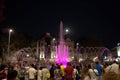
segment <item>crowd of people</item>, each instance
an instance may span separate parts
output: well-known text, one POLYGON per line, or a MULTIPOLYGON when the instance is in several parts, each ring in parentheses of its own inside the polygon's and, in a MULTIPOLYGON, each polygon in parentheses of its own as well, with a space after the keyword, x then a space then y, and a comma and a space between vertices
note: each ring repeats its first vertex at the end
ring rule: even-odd
POLYGON ((64 66, 61 62, 60 64, 56 63, 51 63, 49 64, 45 63, 43 64, 33 63, 28 66, 25 66, 18 63, 12 64, 12 65, 7 63, 7 64, 4 63, 0 64, 0 80, 120 80, 120 62, 113 61, 109 62, 96 62, 84 61, 82 62, 68 62, 66 66, 64 66))

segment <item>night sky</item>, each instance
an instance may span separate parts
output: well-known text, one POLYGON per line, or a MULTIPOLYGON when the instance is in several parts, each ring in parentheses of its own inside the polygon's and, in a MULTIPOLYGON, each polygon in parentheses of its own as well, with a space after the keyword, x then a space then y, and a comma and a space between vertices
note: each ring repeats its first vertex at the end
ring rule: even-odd
POLYGON ((106 46, 113 47, 117 45, 117 44, 120 40, 119 21, 119 10, 120 10, 118 6, 119 5, 117 2, 113 2, 112 0, 88 0, 55 0, 57 1, 51 0, 6 0, 5 7, 4 15, 5 19, 3 23, 4 25, 4 27, 12 26, 16 31, 28 34, 29 35, 39 39, 39 36, 45 34, 46 32, 50 32, 52 36, 53 35, 58 35, 59 33, 59 25, 61 20, 63 21, 64 27, 64 28, 68 28, 70 29, 70 33, 73 39, 77 39, 83 36, 92 36, 96 37, 104 42, 106 46))

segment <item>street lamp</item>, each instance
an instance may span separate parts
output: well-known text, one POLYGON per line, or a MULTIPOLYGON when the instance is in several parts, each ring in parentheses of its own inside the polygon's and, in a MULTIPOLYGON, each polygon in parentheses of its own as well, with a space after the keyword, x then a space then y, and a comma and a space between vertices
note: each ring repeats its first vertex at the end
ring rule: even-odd
POLYGON ((70 38, 70 31, 67 27, 65 30, 65 38, 70 38))
POLYGON ((10 55, 10 43, 11 33, 14 31, 11 29, 9 29, 9 33, 8 40, 8 55, 10 55))
POLYGON ((79 46, 79 43, 76 43, 76 46, 79 46))
POLYGON ((53 38, 53 43, 55 40, 55 38, 53 38))
POLYGON ((53 45, 55 45, 55 40, 57 39, 53 38, 52 41, 53 39, 53 45))
POLYGON ((67 35, 69 33, 69 29, 67 29, 65 31, 67 35))

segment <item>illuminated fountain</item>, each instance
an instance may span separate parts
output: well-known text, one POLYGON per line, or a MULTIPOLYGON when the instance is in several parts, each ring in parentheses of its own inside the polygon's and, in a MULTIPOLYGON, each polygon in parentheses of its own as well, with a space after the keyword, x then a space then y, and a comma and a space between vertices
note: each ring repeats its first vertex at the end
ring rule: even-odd
POLYGON ((61 20, 60 25, 60 32, 59 45, 58 44, 56 52, 57 54, 57 62, 59 63, 63 63, 61 64, 66 65, 67 64, 67 60, 69 56, 68 53, 68 48, 65 44, 64 39, 63 35, 64 37, 63 32, 63 24, 61 20))

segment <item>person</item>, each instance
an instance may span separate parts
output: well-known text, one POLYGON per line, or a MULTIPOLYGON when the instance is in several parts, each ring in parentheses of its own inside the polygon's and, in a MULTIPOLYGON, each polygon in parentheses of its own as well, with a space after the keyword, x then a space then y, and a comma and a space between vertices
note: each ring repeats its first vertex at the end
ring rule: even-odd
POLYGON ((118 63, 119 67, 118 74, 120 80, 120 59, 118 63))
POLYGON ((38 75, 37 80, 42 80, 42 67, 40 67, 38 71, 38 74, 37 77, 38 75))
POLYGON ((86 67, 84 67, 81 72, 81 75, 80 76, 82 80, 91 80, 88 73, 88 68, 86 67))
POLYGON ((6 75, 5 69, 5 65, 0 65, 0 80, 5 79, 6 79, 7 73, 6 75))
POLYGON ((74 70, 73 72, 73 76, 74 80, 79 80, 79 73, 77 69, 76 70, 76 66, 73 66, 74 70))
POLYGON ((68 62, 66 67, 64 71, 65 71, 65 80, 73 80, 73 73, 74 69, 69 62, 68 62))
POLYGON ((20 80, 25 80, 25 71, 24 67, 21 67, 20 72, 19 70, 20 73, 19 74, 20 80))
POLYGON ((42 72, 42 80, 48 80, 47 76, 46 78, 47 73, 50 73, 45 64, 44 63, 44 67, 43 65, 41 72, 42 72))
POLYGON ((21 78, 20 77, 20 68, 18 64, 19 63, 15 63, 15 66, 13 66, 13 69, 17 71, 18 75, 17 74, 17 79, 21 78))
POLYGON ((102 80, 120 80, 120 79, 119 75, 114 72, 107 72, 102 76, 102 80))
POLYGON ((90 64, 92 65, 88 65, 88 73, 91 80, 98 80, 98 71, 99 70, 95 69, 95 64, 93 63, 90 64))
POLYGON ((31 64, 30 68, 28 70, 28 76, 29 80, 35 80, 36 72, 37 72, 35 68, 34 69, 34 64, 31 64))
POLYGON ((57 64, 55 69, 54 72, 54 80, 62 80, 62 72, 60 68, 60 65, 57 64))
POLYGON ((54 73, 55 67, 53 63, 50 69, 50 76, 51 74, 50 79, 50 80, 54 80, 54 73))
POLYGON ((113 64, 111 66, 111 70, 109 71, 113 72, 118 73, 119 69, 119 66, 116 61, 113 61, 113 64))
POLYGON ((102 80, 101 79, 103 73, 103 69, 101 65, 100 66, 99 62, 95 62, 96 64, 95 68, 97 69, 98 73, 98 80, 102 80))
POLYGON ((111 71, 112 65, 111 67, 111 63, 107 62, 109 63, 106 63, 105 73, 106 72, 107 72, 111 71))
POLYGON ((65 67, 61 64, 63 63, 60 63, 60 68, 62 72, 62 80, 64 80, 64 75, 65 75, 64 71, 65 67))
POLYGON ((16 78, 18 74, 19 73, 15 70, 9 70, 7 76, 7 80, 16 80, 16 78))
POLYGON ((120 63, 119 61, 119 67, 118 74, 120 77, 120 63))
POLYGON ((76 68, 78 72, 76 75, 76 80, 80 80, 81 69, 81 65, 77 65, 76 68))

